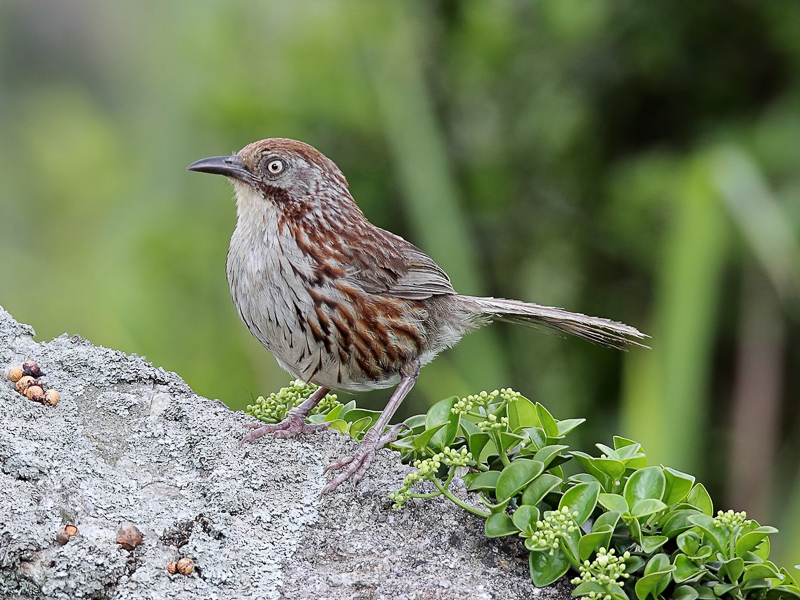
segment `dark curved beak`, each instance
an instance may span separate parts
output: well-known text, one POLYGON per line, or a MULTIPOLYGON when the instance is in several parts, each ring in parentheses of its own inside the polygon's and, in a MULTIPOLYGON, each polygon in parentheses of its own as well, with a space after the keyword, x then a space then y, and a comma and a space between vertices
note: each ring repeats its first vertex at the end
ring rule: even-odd
POLYGON ((188 170, 206 173, 218 174, 245 181, 252 181, 252 175, 242 162, 234 155, 230 156, 222 156, 205 158, 192 163, 187 168, 188 170))

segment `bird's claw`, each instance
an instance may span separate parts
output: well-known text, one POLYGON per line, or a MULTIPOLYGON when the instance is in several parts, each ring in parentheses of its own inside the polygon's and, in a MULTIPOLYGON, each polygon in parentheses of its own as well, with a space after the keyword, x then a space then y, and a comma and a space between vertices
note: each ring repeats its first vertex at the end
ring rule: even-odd
POLYGON ((395 441, 400 430, 406 426, 401 423, 390 428, 379 438, 375 441, 369 436, 369 432, 353 455, 341 458, 324 469, 323 474, 332 471, 337 471, 346 467, 346 469, 334 477, 320 492, 320 497, 332 491, 345 481, 352 478, 354 485, 360 482, 374 458, 377 451, 384 446, 395 441))
POLYGON ((274 438, 284 439, 293 437, 302 433, 315 433, 327 430, 331 423, 310 424, 305 422, 304 416, 303 416, 292 411, 284 420, 279 423, 274 424, 254 423, 246 423, 245 427, 253 430, 243 437, 239 444, 240 448, 244 443, 250 443, 267 434, 273 434, 274 438))

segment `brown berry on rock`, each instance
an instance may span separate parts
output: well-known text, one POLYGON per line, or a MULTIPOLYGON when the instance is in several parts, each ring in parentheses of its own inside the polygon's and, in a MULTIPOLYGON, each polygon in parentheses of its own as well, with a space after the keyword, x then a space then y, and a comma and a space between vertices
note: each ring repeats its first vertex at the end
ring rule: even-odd
POLYGON ((78 533, 78 529, 75 525, 67 524, 57 533, 56 538, 56 542, 60 545, 64 545, 68 543, 70 539, 78 533))
POLYGON ((27 375, 22 377, 16 382, 15 386, 17 391, 22 394, 25 394, 25 392, 29 387, 35 383, 35 379, 31 376, 27 375))
POLYGON ((22 378, 23 374, 23 367, 20 365, 15 365, 8 368, 7 376, 9 380, 16 383, 22 378))
POLYGON ((117 533, 116 542, 122 546, 125 550, 133 550, 143 542, 144 534, 132 523, 127 522, 119 526, 117 533))
POLYGON ((54 389, 49 389, 44 393, 43 404, 50 406, 56 406, 60 400, 60 395, 58 391, 54 389))
POLYGON ((167 572, 172 575, 176 574, 178 570, 177 566, 178 562, 170 562, 166 567, 167 572))
POLYGON ((30 385, 25 391, 25 396, 30 400, 37 402, 43 402, 45 398, 44 390, 40 386, 36 385, 30 385))
POLYGON ((34 378, 38 378, 44 375, 44 374, 39 366, 34 360, 29 360, 22 364, 23 373, 34 378))
POLYGON ((177 572, 183 575, 189 575, 193 572, 194 568, 194 562, 192 559, 184 557, 177 561, 177 572))

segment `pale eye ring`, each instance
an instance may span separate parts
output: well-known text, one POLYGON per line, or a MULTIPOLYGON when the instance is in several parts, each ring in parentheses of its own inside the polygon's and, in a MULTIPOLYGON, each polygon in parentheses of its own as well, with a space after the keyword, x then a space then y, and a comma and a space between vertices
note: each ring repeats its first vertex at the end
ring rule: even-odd
POLYGON ((267 164, 267 171, 272 175, 277 175, 284 171, 285 167, 284 161, 280 159, 271 159, 267 164))

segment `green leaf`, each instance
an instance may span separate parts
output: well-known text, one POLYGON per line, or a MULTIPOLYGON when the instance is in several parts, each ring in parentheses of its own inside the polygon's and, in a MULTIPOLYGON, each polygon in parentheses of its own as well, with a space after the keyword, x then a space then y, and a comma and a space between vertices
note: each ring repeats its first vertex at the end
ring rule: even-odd
POLYGON ((584 418, 578 418, 576 419, 568 419, 562 420, 557 422, 558 433, 558 437, 563 437, 573 430, 581 424, 587 420, 584 418))
POLYGON ((683 585, 675 588, 671 596, 672 600, 695 600, 699 597, 699 593, 695 589, 690 586, 683 585))
POLYGON ((447 425, 447 423, 443 423, 426 429, 419 434, 413 437, 413 445, 415 449, 420 450, 424 449, 429 443, 432 437, 440 430, 447 425))
POLYGON ((641 543, 642 549, 645 554, 651 554, 657 550, 667 542, 668 538, 665 536, 660 536, 654 535, 650 536, 646 535, 641 535, 641 543))
POLYGON ((600 482, 604 489, 610 489, 610 481, 607 474, 596 465, 594 464, 596 459, 585 453, 578 451, 573 451, 569 453, 579 462, 586 472, 593 476, 600 482))
POLYGON ((627 502, 622 496, 617 494, 601 493, 598 498, 599 503, 609 511, 615 511, 624 514, 629 512, 629 507, 627 502))
POLYGON ((717 584, 712 587, 714 594, 721 598, 726 595, 730 591, 738 587, 736 584, 717 584))
POLYGON ((676 542, 680 550, 688 557, 694 557, 697 553, 702 543, 700 536, 696 533, 692 531, 686 531, 678 536, 676 542))
POLYGON ((717 600, 717 597, 714 592, 709 587, 702 586, 695 588, 699 595, 700 600, 717 600))
POLYGON ((486 433, 480 432, 468 436, 467 441, 468 449, 472 454, 474 459, 477 461, 481 458, 482 452, 485 447, 490 440, 490 436, 486 433))
POLYGON ((364 416, 351 423, 349 429, 349 433, 352 438, 358 440, 360 435, 370 428, 374 421, 374 418, 371 416, 364 416))
POLYGON ((515 525, 510 517, 504 512, 500 512, 490 515, 485 522, 485 537, 494 538, 506 536, 513 534, 518 533, 518 529, 515 525))
POLYGON ((625 474, 626 468, 624 464, 620 461, 609 458, 593 458, 593 463, 599 470, 608 475, 611 480, 615 482, 620 480, 619 479, 625 474))
POLYGON ((626 515, 622 515, 622 519, 628 528, 631 536, 636 542, 641 542, 642 534, 640 522, 634 517, 626 515))
POLYGON ((675 569, 673 576, 676 583, 683 583, 691 581, 697 581, 707 570, 699 566, 693 561, 683 554, 676 554, 674 563, 675 569))
POLYGON ((329 426, 329 430, 337 431, 342 434, 347 435, 348 431, 349 424, 345 421, 341 419, 336 419, 331 422, 329 426))
MULTIPOLYGON (((416 429, 423 430, 425 425, 425 415, 418 414, 410 417, 403 421, 404 425, 412 431, 416 429)), ((328 414, 331 414, 335 411, 330 411, 332 412, 328 414)))
POLYGON ((692 489, 687 497, 687 502, 699 509, 704 515, 713 516, 713 503, 706 489, 702 484, 698 483, 692 489))
POLYGON ((352 421, 352 419, 347 419, 345 418, 348 412, 356 409, 356 401, 352 400, 343 406, 339 415, 339 418, 346 421, 352 421))
POLYGON ((660 594, 666 589, 669 584, 671 577, 670 573, 665 573, 658 572, 646 575, 637 580, 635 586, 635 591, 636 595, 639 600, 645 600, 648 598, 659 598, 660 594))
POLYGON ((666 504, 660 500, 652 498, 646 498, 636 502, 631 509, 631 514, 636 517, 640 518, 648 516, 668 508, 666 504))
POLYGON ((663 467, 666 480, 665 492, 662 499, 669 506, 676 504, 684 500, 691 490, 695 480, 693 476, 668 467, 663 467))
MULTIPOLYGON (((484 446, 476 462, 485 464, 489 462, 489 457, 499 454, 496 446, 493 440, 490 439, 484 446)), ((475 457, 474 453, 472 457, 475 457)))
POLYGON ((595 445, 602 453, 604 458, 610 458, 618 461, 620 459, 619 455, 616 450, 604 444, 600 443, 596 443, 595 445))
POLYGON ((569 477, 568 482, 573 483, 571 484, 590 483, 597 482, 597 479, 591 475, 587 473, 577 473, 569 477))
POLYGON ((526 488, 522 496, 522 504, 532 505, 536 505, 541 502, 545 495, 558 486, 562 482, 561 478, 549 473, 542 473, 531 482, 526 488))
POLYGON ((479 491, 490 494, 494 496, 497 483, 500 473, 499 471, 487 471, 481 473, 471 481, 468 487, 468 491, 479 491))
POLYGON ((520 531, 524 532, 530 530, 532 531, 536 529, 536 523, 539 519, 540 515, 539 511, 536 507, 529 505, 522 505, 516 510, 512 516, 513 523, 520 531))
POLYGON ((615 450, 619 450, 627 446, 637 445, 640 446, 638 443, 633 440, 619 436, 613 436, 613 441, 615 450))
POLYGON ((524 433, 529 437, 531 444, 537 448, 541 448, 547 445, 547 441, 546 436, 544 430, 540 427, 528 427, 523 429, 524 433))
POLYGON ((430 445, 439 450, 452 443, 458 431, 460 416, 450 411, 458 400, 456 396, 443 399, 430 407, 426 414, 425 423, 426 429, 430 429, 443 424, 447 425, 435 433, 430 441, 430 445))
POLYGON ((745 582, 757 579, 765 579, 778 577, 778 570, 770 563, 755 563, 746 566, 742 581, 745 582))
POLYGON ((350 423, 353 423, 366 417, 368 417, 374 422, 380 414, 380 411, 367 410, 367 409, 354 408, 345 412, 344 408, 338 417, 350 423))
POLYGON ((541 404, 537 402, 536 408, 540 423, 547 437, 552 438, 559 438, 559 431, 557 422, 545 407, 541 404))
POLYGON ((672 538, 685 531, 692 528, 695 525, 689 521, 689 517, 695 515, 700 514, 697 510, 691 509, 685 509, 669 513, 667 518, 662 527, 662 534, 670 538, 672 538))
POLYGON ((578 513, 574 520, 578 525, 582 525, 588 518, 596 506, 600 492, 600 484, 596 481, 592 483, 584 483, 576 485, 565 492, 560 500, 558 508, 568 507, 573 511, 577 511, 578 513))
MULTIPOLYGON (((783 585, 793 585, 797 586, 798 583, 797 574, 793 575, 785 568, 781 567, 779 570, 779 574, 783 577, 783 585)), ((800 565, 794 565, 795 570, 800 569, 800 565)), ((765 564, 773 566, 768 560, 765 564)))
POLYGON ((761 543, 764 538, 771 534, 778 533, 776 528, 768 526, 761 526, 754 530, 744 534, 736 541, 736 556, 742 557, 744 553, 753 549, 761 543))
POLYGON ((606 593, 605 587, 596 582, 587 581, 579 584, 572 592, 573 597, 589 595, 593 591, 599 598, 603 598, 606 593))
POLYGON ((520 397, 518 400, 508 403, 508 409, 509 429, 514 432, 527 427, 536 427, 540 425, 538 414, 535 406, 528 398, 520 397))
POLYGON ((507 452, 525 440, 523 436, 501 431, 499 435, 503 449, 507 452))
POLYGON ((703 514, 690 516, 688 520, 703 531, 703 540, 711 544, 716 552, 724 552, 726 546, 727 538, 725 531, 720 527, 715 524, 714 520, 710 516, 703 514))
POLYGON ((719 572, 725 575, 732 584, 737 584, 744 571, 744 562, 741 558, 737 557, 724 562, 719 572))
POLYGON ((563 445, 548 445, 543 447, 534 454, 533 459, 542 462, 546 468, 561 451, 569 448, 569 446, 563 445))
POLYGON ((497 481, 496 490, 496 499, 501 502, 512 497, 522 490, 525 486, 543 472, 544 466, 541 462, 529 459, 518 459, 503 469, 497 481))
POLYGON ((664 473, 661 467, 654 466, 636 470, 628 479, 624 487, 623 495, 630 507, 634 506, 639 500, 646 499, 654 499, 661 500, 665 491, 666 479, 664 473))
POLYGON ((603 547, 608 547, 613 533, 613 527, 606 525, 598 530, 582 535, 578 544, 578 551, 580 562, 589 559, 591 555, 595 553, 598 548, 603 547))
MULTIPOLYGON (((464 437, 468 437, 477 434, 483 433, 481 429, 477 425, 471 421, 463 417, 459 418, 459 426, 463 433, 464 437)), ((424 419, 423 421, 423 427, 424 425, 424 419)))
POLYGON ((529 564, 531 579, 536 587, 543 587, 549 585, 554 582, 566 573, 570 566, 570 563, 563 551, 559 548, 554 550, 553 555, 547 551, 535 552, 531 552, 529 556, 529 564))
POLYGON ((567 536, 561 540, 561 548, 570 563, 577 569, 580 563, 579 556, 579 544, 581 537, 581 533, 579 528, 576 527, 565 535, 567 536))
POLYGON ((592 526, 592 532, 599 531, 603 528, 607 527, 611 527, 612 531, 616 526, 622 513, 615 511, 609 511, 601 514, 594 522, 592 526))

